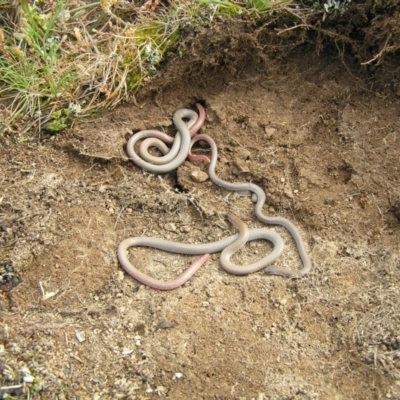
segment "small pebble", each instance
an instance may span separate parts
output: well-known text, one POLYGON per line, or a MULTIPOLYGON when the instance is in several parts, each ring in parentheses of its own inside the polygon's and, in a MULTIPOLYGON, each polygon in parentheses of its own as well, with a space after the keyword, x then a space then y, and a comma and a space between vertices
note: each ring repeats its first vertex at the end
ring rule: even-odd
POLYGON ((236 156, 242 160, 246 160, 250 159, 250 151, 244 148, 239 148, 236 152, 236 156))
POLYGON ((34 377, 30 375, 26 376, 24 376, 23 379, 24 383, 33 383, 34 379, 34 377))
POLYGON ((265 126, 265 131, 267 139, 268 138, 272 138, 277 131, 277 129, 276 128, 266 127, 265 126))
POLYGON ((294 197, 293 192, 290 190, 292 189, 286 188, 284 189, 284 193, 288 198, 293 199, 294 197))
POLYGON ((166 223, 164 226, 165 230, 172 232, 175 232, 176 230, 176 225, 173 223, 166 223))
POLYGON ((180 372, 179 372, 175 373, 175 374, 173 378, 175 380, 180 380, 183 376, 184 375, 180 372))
POLYGON ((209 178, 208 174, 206 172, 199 170, 195 170, 190 173, 190 176, 194 181, 199 183, 204 182, 209 178))
POLYGON ((81 343, 85 341, 86 340, 85 335, 86 334, 82 331, 78 332, 76 332, 75 335, 77 340, 81 343))
POLYGON ((171 323, 163 321, 161 322, 157 325, 156 329, 168 329, 176 327, 174 323, 171 323))

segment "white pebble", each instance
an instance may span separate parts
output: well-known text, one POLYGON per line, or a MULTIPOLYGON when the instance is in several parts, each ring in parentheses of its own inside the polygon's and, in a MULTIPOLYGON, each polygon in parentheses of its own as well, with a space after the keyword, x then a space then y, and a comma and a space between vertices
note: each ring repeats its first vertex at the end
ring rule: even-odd
POLYGON ((209 178, 208 174, 200 170, 195 170, 190 173, 190 176, 194 181, 199 183, 204 182, 209 178))
POLYGON ((78 332, 76 332, 75 335, 77 340, 82 343, 83 342, 86 340, 85 333, 82 331, 78 332))
POLYGON ((27 383, 33 383, 34 379, 34 377, 30 375, 26 376, 24 376, 23 379, 24 382, 27 383))
POLYGON ((164 227, 167 231, 174 232, 176 231, 176 225, 173 223, 166 223, 164 226, 164 227))
POLYGON ((285 188, 284 191, 284 193, 288 198, 293 199, 293 197, 294 197, 292 192, 289 188, 285 188))

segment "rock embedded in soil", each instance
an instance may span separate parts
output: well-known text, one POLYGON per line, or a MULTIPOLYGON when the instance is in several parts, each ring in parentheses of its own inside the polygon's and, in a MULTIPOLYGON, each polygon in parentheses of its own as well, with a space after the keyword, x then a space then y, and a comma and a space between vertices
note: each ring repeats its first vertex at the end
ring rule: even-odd
POLYGON ((201 183, 206 181, 209 177, 207 173, 198 169, 196 169, 190 173, 190 177, 196 182, 201 183))
POLYGON ((173 223, 166 223, 164 226, 165 230, 169 231, 170 232, 176 232, 177 229, 175 224, 173 223))

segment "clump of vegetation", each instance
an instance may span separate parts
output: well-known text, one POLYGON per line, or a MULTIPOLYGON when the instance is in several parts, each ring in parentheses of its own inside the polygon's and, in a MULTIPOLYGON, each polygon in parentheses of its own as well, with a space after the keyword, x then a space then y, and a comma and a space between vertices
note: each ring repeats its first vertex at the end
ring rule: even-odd
POLYGON ((82 6, 76 6, 74 1, 35 2, 34 7, 25 0, 21 0, 18 12, 20 16, 13 24, 0 24, 0 132, 16 132, 23 133, 33 128, 40 130, 44 127, 53 132, 64 129, 71 115, 87 115, 93 108, 104 107, 113 107, 122 101, 131 99, 151 74, 155 72, 166 51, 177 42, 179 35, 178 30, 183 17, 177 5, 172 5, 167 9, 160 11, 155 18, 150 15, 145 5, 140 10, 132 9, 130 15, 135 15, 134 22, 128 22, 117 14, 128 11, 117 7, 118 3, 125 4, 114 0, 89 3, 82 6))

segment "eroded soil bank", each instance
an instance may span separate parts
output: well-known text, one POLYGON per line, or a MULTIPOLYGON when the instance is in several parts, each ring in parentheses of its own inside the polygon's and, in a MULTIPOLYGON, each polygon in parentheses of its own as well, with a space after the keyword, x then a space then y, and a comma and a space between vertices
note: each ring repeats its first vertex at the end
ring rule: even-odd
MULTIPOLYGON (((400 234, 400 97, 392 87, 374 87, 366 77, 329 51, 318 55, 307 45, 279 59, 245 45, 245 38, 232 24, 229 43, 211 41, 218 30, 188 39, 183 57, 170 63, 163 75, 137 99, 137 105, 128 104, 40 143, 4 147, 0 150, 1 188, 0 200, 2 280, 1 309, 1 331, 4 348, 1 355, 2 387, 19 385, 22 367, 27 367, 40 386, 28 385, 39 399, 127 399, 161 397, 176 399, 361 399, 400 398, 399 274, 400 234), (216 240, 235 232, 224 217, 231 210, 253 227, 261 225, 254 216, 254 204, 246 193, 239 195, 217 187, 212 182, 196 183, 190 176, 195 169, 208 170, 205 165, 186 162, 176 173, 158 177, 144 172, 127 159, 124 146, 131 133, 144 128, 161 128, 173 135, 172 115, 178 108, 193 107, 196 101, 203 101, 208 116, 202 131, 214 137, 220 152, 217 172, 224 180, 255 182, 267 191, 266 215, 283 215, 299 226, 314 264, 311 273, 298 281, 258 273, 241 277, 229 275, 222 270, 216 254, 186 285, 172 292, 159 292, 143 286, 122 271, 115 254, 119 241, 131 236, 157 236, 181 242, 204 242, 216 240)), ((165 280, 187 267, 192 257, 164 253, 149 249, 136 249, 129 254, 132 261, 143 270, 165 280)), ((294 269, 301 265, 290 236, 281 228, 274 227, 286 240, 286 249, 276 264, 294 269)), ((258 241, 247 246, 233 260, 239 264, 259 258, 269 247, 258 241)), ((382 70, 373 82, 385 82, 382 70)), ((198 146, 197 153, 208 153, 207 147, 198 146)))

